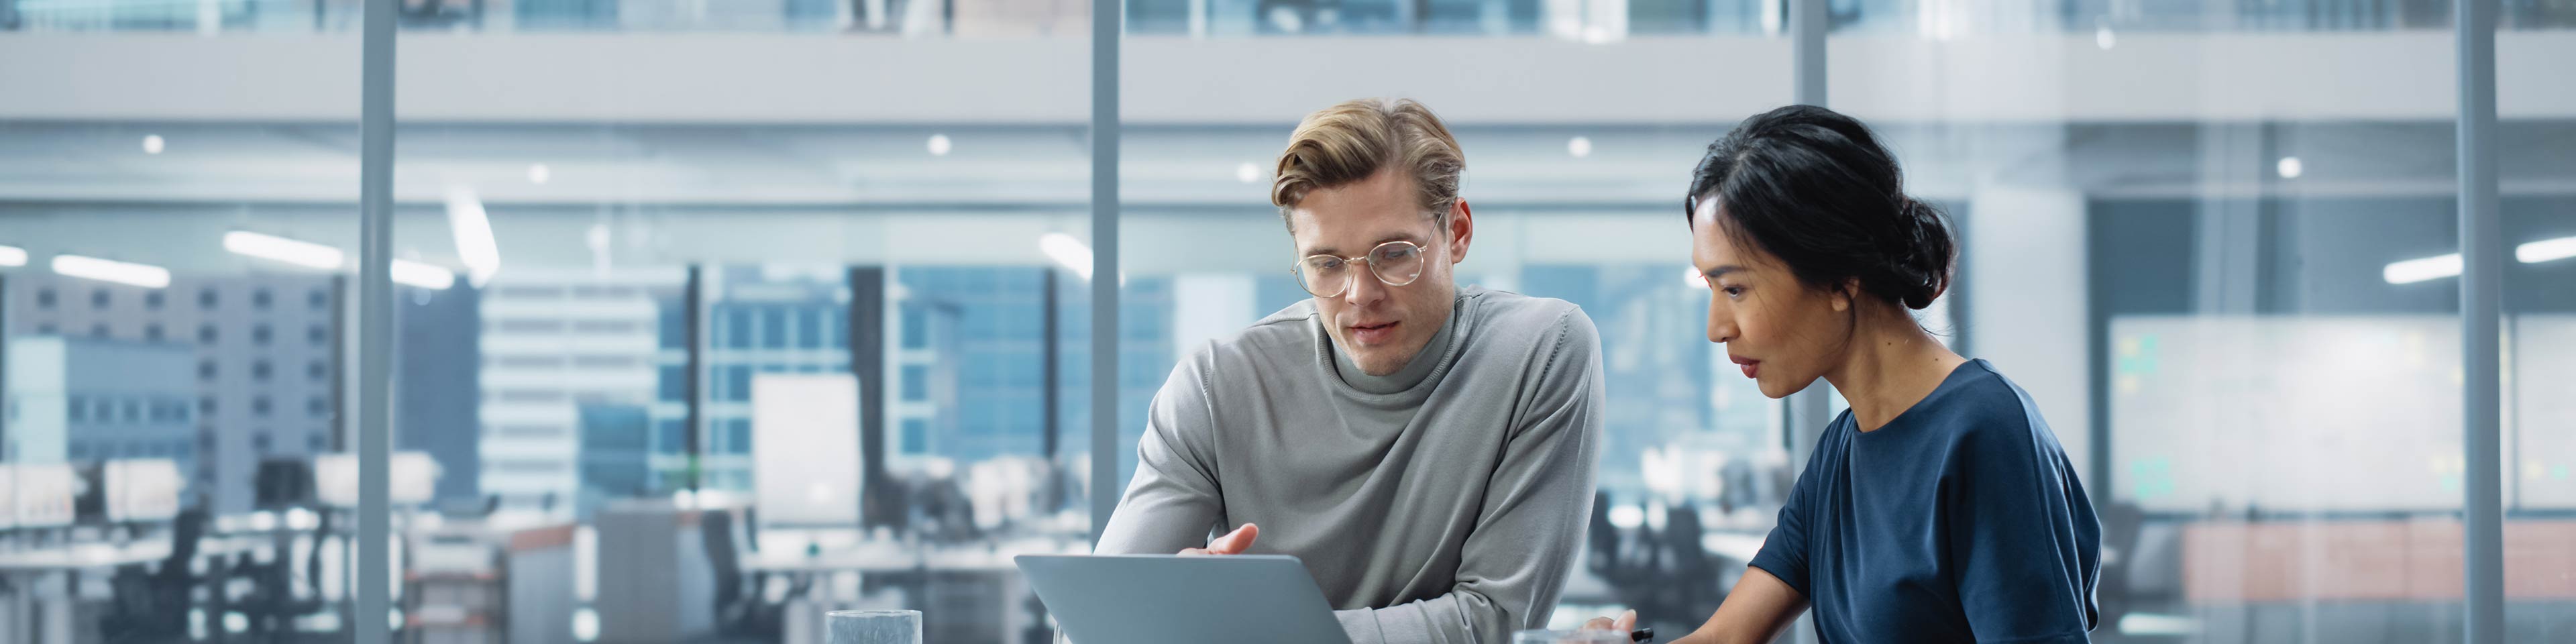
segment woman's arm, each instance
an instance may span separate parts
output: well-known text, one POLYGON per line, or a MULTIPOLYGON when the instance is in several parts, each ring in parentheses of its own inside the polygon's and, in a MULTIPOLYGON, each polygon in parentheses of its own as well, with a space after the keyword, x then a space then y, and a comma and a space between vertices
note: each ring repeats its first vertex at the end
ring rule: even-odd
POLYGON ((1808 606, 1807 599, 1790 586, 1759 567, 1747 567, 1745 573, 1710 619, 1698 629, 1685 637, 1675 640, 1673 644, 1766 644, 1784 632, 1808 606))

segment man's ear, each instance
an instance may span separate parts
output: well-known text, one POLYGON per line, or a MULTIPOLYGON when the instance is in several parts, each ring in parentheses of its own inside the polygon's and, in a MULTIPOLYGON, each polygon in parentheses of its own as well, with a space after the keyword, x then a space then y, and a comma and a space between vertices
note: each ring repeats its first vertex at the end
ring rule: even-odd
POLYGON ((1449 252, 1451 262, 1455 264, 1461 262, 1466 258, 1473 233, 1472 213, 1469 205, 1463 198, 1454 202, 1447 219, 1449 252))

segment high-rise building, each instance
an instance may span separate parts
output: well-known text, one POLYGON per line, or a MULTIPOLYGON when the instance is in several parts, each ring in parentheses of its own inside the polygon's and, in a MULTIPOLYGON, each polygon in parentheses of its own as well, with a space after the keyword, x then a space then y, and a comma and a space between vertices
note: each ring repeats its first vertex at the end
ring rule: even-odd
POLYGON ((579 493, 580 415, 584 404, 644 405, 655 415, 668 411, 657 396, 657 378, 664 351, 658 339, 662 318, 658 302, 679 292, 685 279, 679 270, 599 273, 587 270, 515 271, 498 274, 484 290, 480 300, 481 338, 481 492, 502 497, 505 504, 572 503, 579 493))
POLYGON ((188 371, 195 353, 182 345, 78 337, 26 336, 8 340, 6 381, 9 418, 0 432, 0 460, 24 463, 84 463, 114 459, 169 459, 177 462, 181 472, 191 471, 197 461, 193 404, 198 388, 188 371))
MULTIPOLYGON (((9 277, 7 326, 10 336, 59 336, 188 349, 193 363, 174 366, 177 373, 195 383, 190 402, 195 430, 192 492, 208 495, 218 512, 248 511, 254 502, 253 477, 261 460, 304 457, 332 449, 336 415, 333 316, 338 307, 331 276, 311 274, 259 274, 206 278, 177 277, 164 289, 141 288, 33 272, 9 277)), ((137 374, 133 378, 159 378, 161 374, 137 374)))
POLYGON ((650 444, 647 409, 640 404, 587 403, 579 405, 578 506, 581 516, 589 516, 611 499, 639 496, 656 490, 648 460, 650 444))
MULTIPOLYGON (((702 276, 707 304, 706 369, 701 443, 702 488, 749 492, 752 488, 752 381, 757 373, 817 373, 850 371, 849 291, 843 266, 792 267, 708 266, 702 276)), ((675 377, 685 372, 684 362, 663 371, 675 377)), ((663 471, 686 460, 659 459, 663 471)), ((685 406, 681 406, 678 417, 685 418, 685 406)))
POLYGON ((480 290, 460 282, 448 289, 433 291, 405 287, 396 304, 393 385, 395 392, 393 429, 396 450, 425 452, 439 465, 440 473, 434 497, 442 501, 471 500, 481 498, 480 407, 480 290))
MULTIPOLYGON (((890 278, 899 285, 887 306, 894 310, 888 403, 891 450, 897 463, 908 457, 940 457, 961 465, 1005 455, 1042 455, 1045 439, 1044 388, 1056 386, 1058 428, 1088 428, 1090 371, 1088 286, 1065 272, 1055 272, 1056 372, 1051 379, 1044 366, 1047 269, 1022 266, 924 266, 898 268, 890 278)), ((1120 432, 1130 446, 1143 428, 1142 412, 1174 364, 1172 280, 1164 276, 1127 279, 1121 298, 1120 432)), ((1088 441, 1075 436, 1059 447, 1067 454, 1082 450, 1088 441)), ((1132 472, 1133 449, 1122 449, 1122 463, 1132 472)))

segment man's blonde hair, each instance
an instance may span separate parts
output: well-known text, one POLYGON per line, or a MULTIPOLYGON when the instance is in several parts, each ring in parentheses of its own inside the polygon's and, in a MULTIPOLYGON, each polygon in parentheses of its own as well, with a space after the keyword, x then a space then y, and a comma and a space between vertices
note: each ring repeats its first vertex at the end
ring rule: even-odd
POLYGON ((1465 161, 1456 140, 1431 110, 1414 100, 1368 98, 1344 102, 1306 116, 1293 132, 1288 146, 1279 158, 1271 195, 1284 220, 1311 190, 1355 183, 1391 167, 1415 181, 1418 203, 1431 217, 1443 222, 1457 200, 1465 161))

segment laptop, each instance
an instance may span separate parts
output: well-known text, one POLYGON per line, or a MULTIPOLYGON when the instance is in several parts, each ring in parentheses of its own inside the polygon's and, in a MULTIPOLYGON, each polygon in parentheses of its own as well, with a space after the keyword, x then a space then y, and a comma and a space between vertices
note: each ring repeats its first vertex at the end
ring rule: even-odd
POLYGON ((1218 641, 1247 644, 1347 644, 1351 643, 1306 567, 1292 555, 1177 556, 1173 555, 1020 555, 1014 560, 1071 644, 1200 644, 1218 641))

